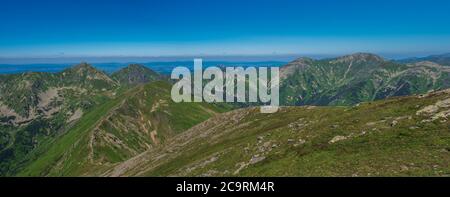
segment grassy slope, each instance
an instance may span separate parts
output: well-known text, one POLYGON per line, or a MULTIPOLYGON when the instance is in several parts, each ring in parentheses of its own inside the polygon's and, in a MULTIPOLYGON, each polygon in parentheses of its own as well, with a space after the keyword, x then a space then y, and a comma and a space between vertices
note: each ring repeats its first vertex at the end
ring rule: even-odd
POLYGON ((434 90, 449 88, 449 76, 450 70, 443 66, 426 63, 419 63, 415 65, 408 65, 382 60, 366 60, 360 57, 350 60, 330 59, 320 60, 304 60, 302 64, 295 61, 280 69, 290 74, 281 81, 280 94, 280 100, 283 105, 331 105, 335 106, 346 105, 352 105, 361 102, 377 100, 383 99, 395 96, 403 96, 428 92, 434 90))
MULTIPOLYGON (((274 114, 260 114, 258 109, 252 108, 233 111, 211 119, 176 137, 166 146, 133 159, 133 162, 126 162, 127 170, 121 174, 113 173, 124 166, 117 166, 109 175, 158 176, 300 176, 445 176, 450 174, 450 124, 444 117, 430 122, 421 122, 433 115, 416 115, 417 111, 425 107, 450 98, 450 91, 446 93, 434 94, 424 98, 404 97, 362 104, 354 107, 287 107, 274 114), (348 138, 334 143, 329 142, 338 135, 348 138)), ((450 110, 448 106, 440 109, 440 111, 450 110)))

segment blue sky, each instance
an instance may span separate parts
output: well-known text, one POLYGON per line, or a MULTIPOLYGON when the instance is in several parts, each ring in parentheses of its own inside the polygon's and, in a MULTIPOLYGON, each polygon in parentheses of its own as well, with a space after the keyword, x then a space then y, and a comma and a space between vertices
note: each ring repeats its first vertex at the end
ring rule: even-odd
POLYGON ((450 2, 446 0, 389 0, 368 1, 358 0, 316 0, 312 1, 290 0, 149 0, 39 0, 0 0, 0 57, 60 57, 83 56, 167 56, 190 55, 258 55, 271 54, 343 54, 361 51, 390 55, 415 56, 450 52, 450 2))

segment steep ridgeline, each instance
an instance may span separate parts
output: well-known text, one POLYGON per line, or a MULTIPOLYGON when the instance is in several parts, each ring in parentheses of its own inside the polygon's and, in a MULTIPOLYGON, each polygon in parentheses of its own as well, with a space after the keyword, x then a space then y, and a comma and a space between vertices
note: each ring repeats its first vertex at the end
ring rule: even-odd
POLYGON ((345 56, 333 59, 317 60, 306 58, 300 58, 282 67, 280 72, 281 82, 280 92, 282 104, 289 105, 349 105, 361 102, 382 99, 394 96, 398 96, 425 93, 429 91, 442 89, 450 87, 450 68, 429 62, 419 62, 412 64, 401 64, 390 61, 386 61, 382 58, 372 54, 359 53, 351 55, 345 56))
POLYGON ((131 65, 109 76, 84 63, 58 73, 28 73, 12 75, 0 75, 0 175, 41 176, 74 176, 95 175, 106 176, 151 175, 163 176, 170 175, 230 176, 247 175, 398 175, 445 175, 449 173, 448 141, 450 94, 448 90, 420 96, 397 97, 350 107, 352 104, 397 96, 424 93, 450 86, 449 68, 430 62, 403 64, 387 61, 375 55, 359 53, 334 59, 320 60, 301 58, 281 68, 281 103, 288 105, 349 105, 345 107, 284 107, 280 112, 272 114, 260 114, 258 109, 252 108, 242 109, 223 114, 217 114, 229 110, 227 105, 200 103, 173 103, 170 97, 171 84, 163 77, 141 65, 131 65))
POLYGON ((160 81, 132 88, 123 95, 101 105, 81 118, 79 122, 63 136, 48 148, 46 152, 41 155, 18 175, 31 176, 65 176, 98 175, 104 170, 145 152, 156 148, 165 144, 167 139, 186 130, 191 127, 227 109, 218 106, 205 103, 174 103, 170 97, 171 83, 160 81))
POLYGON ((258 108, 246 108, 220 114, 170 139, 163 145, 132 158, 115 166, 101 175, 108 176, 448 176, 450 172, 450 89, 418 96, 398 97, 379 101, 363 103, 350 107, 315 107, 311 106, 295 107, 282 107, 279 112, 271 114, 261 114, 258 108))
POLYGON ((127 67, 120 70, 112 74, 112 78, 117 81, 121 84, 126 85, 132 85, 148 83, 148 82, 162 80, 164 79, 164 77, 152 70, 142 65, 136 64, 132 64, 127 67))
MULTIPOLYGON (((58 73, 29 73, 6 75, 0 75, 0 175, 13 173, 30 159, 27 157, 28 153, 37 148, 41 144, 49 143, 69 128, 86 113, 99 105, 117 97, 120 93, 128 89, 129 84, 122 84, 121 81, 116 80, 86 63, 81 63, 58 73)), ((139 68, 136 66, 130 66, 129 70, 134 70, 130 68, 139 68)), ((120 76, 126 77, 126 73, 120 76)), ((152 77, 158 74, 152 73, 152 77)), ((157 77, 147 80, 150 81, 157 77)))

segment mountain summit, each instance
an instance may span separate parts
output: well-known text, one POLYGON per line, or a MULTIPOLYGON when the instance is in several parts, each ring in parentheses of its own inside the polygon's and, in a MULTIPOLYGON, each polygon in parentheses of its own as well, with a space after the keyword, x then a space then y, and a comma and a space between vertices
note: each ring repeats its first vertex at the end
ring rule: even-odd
POLYGON ((446 66, 450 66, 450 53, 446 53, 446 54, 437 55, 433 55, 425 57, 417 58, 410 58, 401 60, 398 62, 405 63, 414 63, 424 61, 428 61, 432 62, 446 66))

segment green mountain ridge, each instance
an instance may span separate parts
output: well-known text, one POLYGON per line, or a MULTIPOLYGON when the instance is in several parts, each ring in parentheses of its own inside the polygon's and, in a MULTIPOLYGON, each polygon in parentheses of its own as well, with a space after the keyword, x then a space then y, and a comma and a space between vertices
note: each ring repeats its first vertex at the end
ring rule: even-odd
POLYGON ((280 71, 281 84, 280 85, 280 100, 283 105, 352 105, 360 102, 377 100, 391 97, 425 93, 429 91, 450 88, 450 68, 429 62, 420 62, 413 64, 401 64, 385 60, 377 55, 362 53, 355 54, 332 59, 316 60, 305 58, 298 59, 282 67, 280 71))

